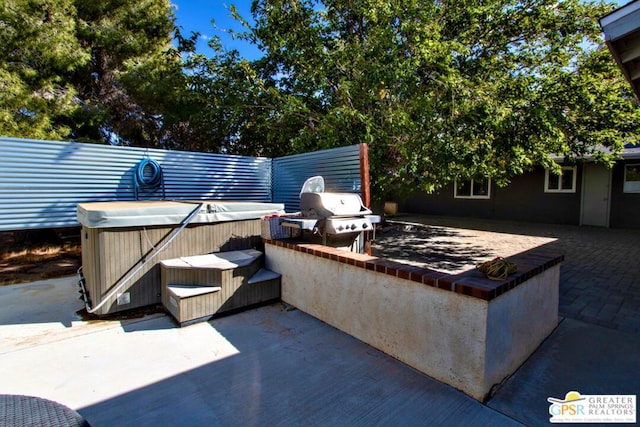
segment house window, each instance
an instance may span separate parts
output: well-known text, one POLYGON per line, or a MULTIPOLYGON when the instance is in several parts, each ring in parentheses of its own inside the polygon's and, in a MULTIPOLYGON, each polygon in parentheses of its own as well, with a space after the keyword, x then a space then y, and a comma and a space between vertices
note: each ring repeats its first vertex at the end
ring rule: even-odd
POLYGON ((490 191, 491 179, 470 179, 472 180, 460 181, 455 180, 454 187, 454 197, 457 198, 490 199, 490 191))
POLYGON ((558 175, 547 169, 545 171, 545 192, 560 193, 575 193, 576 189, 576 166, 565 166, 560 169, 562 169, 562 175, 558 175))
POLYGON ((625 166, 624 183, 623 191, 626 193, 640 193, 640 164, 629 164, 625 166))

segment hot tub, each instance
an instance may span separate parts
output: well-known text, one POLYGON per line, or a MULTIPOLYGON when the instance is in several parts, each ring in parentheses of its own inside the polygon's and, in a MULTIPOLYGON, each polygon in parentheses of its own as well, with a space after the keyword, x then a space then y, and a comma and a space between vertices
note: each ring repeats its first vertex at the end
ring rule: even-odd
POLYGON ((161 283, 159 262, 166 259, 226 251, 261 247, 261 217, 284 213, 284 204, 275 203, 205 200, 201 201, 140 201, 83 203, 77 205, 77 217, 82 227, 82 277, 94 314, 103 315, 161 303, 161 283))

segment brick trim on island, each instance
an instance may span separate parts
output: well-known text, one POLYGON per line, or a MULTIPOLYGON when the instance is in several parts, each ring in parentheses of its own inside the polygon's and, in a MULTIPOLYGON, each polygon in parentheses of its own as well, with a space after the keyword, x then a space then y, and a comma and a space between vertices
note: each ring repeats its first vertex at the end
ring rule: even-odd
POLYGON ((508 259, 517 265, 518 271, 510 275, 504 281, 497 281, 486 278, 481 272, 474 268, 459 274, 451 274, 369 255, 356 253, 318 244, 306 243, 293 240, 283 240, 263 239, 264 243, 273 245, 369 270, 420 283, 429 286, 485 300, 490 301, 541 273, 561 263, 564 259, 563 255, 551 253, 538 249, 533 249, 513 256, 508 259))

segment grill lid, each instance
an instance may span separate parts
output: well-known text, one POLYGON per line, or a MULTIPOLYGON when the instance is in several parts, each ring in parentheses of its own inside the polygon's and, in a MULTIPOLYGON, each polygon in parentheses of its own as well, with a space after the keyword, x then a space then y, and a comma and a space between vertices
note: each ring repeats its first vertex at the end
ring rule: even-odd
POLYGON ((305 192, 300 194, 300 206, 302 214, 307 217, 316 218, 323 218, 339 216, 343 217, 354 216, 361 216, 373 213, 364 206, 359 195, 354 193, 339 193, 323 192, 317 193, 305 192))
POLYGON ((307 179, 304 183, 302 188, 300 192, 300 198, 303 193, 308 193, 306 192, 315 193, 319 193, 324 192, 325 187, 324 180, 322 176, 315 176, 307 179))

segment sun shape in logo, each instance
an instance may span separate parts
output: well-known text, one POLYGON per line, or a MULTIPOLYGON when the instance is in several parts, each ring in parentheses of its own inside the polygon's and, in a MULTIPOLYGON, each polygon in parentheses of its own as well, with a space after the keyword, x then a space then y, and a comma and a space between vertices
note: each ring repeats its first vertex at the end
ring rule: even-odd
POLYGON ((579 392, 575 391, 569 391, 565 396, 564 400, 551 397, 547 398, 548 402, 553 403, 564 404, 583 400, 586 398, 583 398, 579 392))

